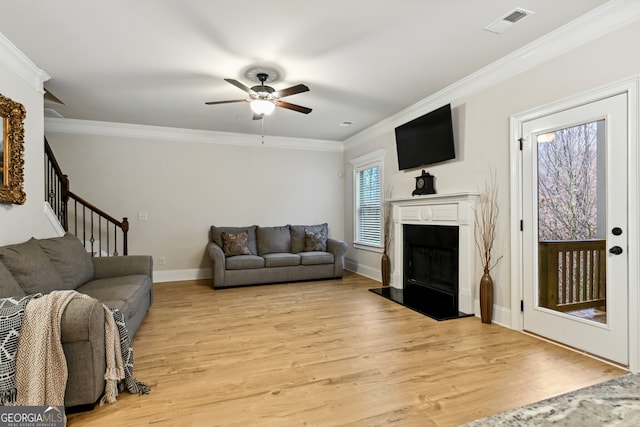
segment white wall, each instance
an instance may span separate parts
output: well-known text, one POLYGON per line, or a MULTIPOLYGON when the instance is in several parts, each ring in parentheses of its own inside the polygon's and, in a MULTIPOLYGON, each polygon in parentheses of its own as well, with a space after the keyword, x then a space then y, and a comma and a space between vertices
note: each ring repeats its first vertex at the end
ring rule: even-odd
POLYGON ((48 77, 44 71, 40 70, 0 34, 0 94, 22 104, 26 110, 24 145, 24 189, 27 198, 25 205, 5 204, 0 204, 0 245, 20 242, 33 237, 49 237, 57 234, 44 214, 44 176, 43 113, 43 97, 42 84, 48 77))
POLYGON ((134 127, 108 135, 110 126, 118 128, 117 124, 94 123, 93 129, 78 121, 46 120, 46 135, 64 172, 69 175, 72 191, 118 218, 128 217, 131 225, 129 235, 129 254, 150 254, 154 256, 155 280, 174 280, 210 276, 209 260, 205 253, 210 225, 225 226, 303 224, 328 223, 330 236, 343 239, 343 208, 342 144, 302 140, 276 144, 267 135, 263 146, 259 135, 233 135, 230 142, 227 135, 202 132, 193 138, 193 131, 174 129, 164 133, 162 128, 134 127), (138 212, 148 212, 148 221, 137 221, 138 212), (159 265, 159 257, 165 257, 166 265, 159 265))
MULTIPOLYGON (((406 115, 387 122, 387 128, 371 135, 366 133, 347 142, 345 146, 345 173, 350 178, 349 160, 364 154, 381 148, 386 150, 385 169, 385 185, 393 187, 393 197, 409 197, 414 187, 414 177, 420 174, 420 169, 398 173, 393 127, 448 102, 453 104, 459 155, 455 161, 424 168, 436 177, 436 189, 438 193, 453 193, 461 191, 480 191, 489 178, 491 169, 496 171, 499 188, 500 215, 494 256, 504 256, 492 273, 495 284, 495 316, 500 323, 510 325, 511 286, 510 267, 510 148, 517 142, 509 140, 509 116, 569 97, 640 73, 640 55, 633 54, 630 46, 640 38, 640 23, 636 22, 575 48, 504 80, 480 90, 471 83, 468 96, 460 87, 435 95, 435 103, 424 102, 422 109, 413 111, 412 116, 406 115), (448 92, 456 96, 445 98, 448 92)), ((379 280, 380 255, 351 247, 347 254, 348 265, 365 274, 375 273, 374 277, 379 280)), ((351 243, 353 234, 353 195, 351 178, 345 181, 345 234, 351 243)), ((479 283, 481 274, 480 262, 476 258, 476 275, 479 283)), ((504 67, 510 66, 505 60, 504 67)))

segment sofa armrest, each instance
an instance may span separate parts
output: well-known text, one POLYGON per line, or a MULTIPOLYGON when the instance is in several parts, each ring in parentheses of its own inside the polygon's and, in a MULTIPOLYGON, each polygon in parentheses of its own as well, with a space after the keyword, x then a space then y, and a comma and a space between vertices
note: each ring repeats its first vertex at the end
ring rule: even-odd
POLYGON ((68 374, 65 395, 65 406, 73 406, 91 404, 97 401, 103 393, 105 384, 104 376, 106 371, 105 350, 105 313, 102 305, 98 300, 87 298, 73 298, 66 307, 61 318, 61 340, 67 365, 68 374))
POLYGON ((214 242, 210 242, 207 247, 207 252, 211 260, 212 272, 212 287, 214 288, 218 285, 224 285, 225 267, 226 258, 223 250, 218 244, 214 242))
POLYGON ((342 277, 344 268, 344 256, 347 250, 348 246, 346 242, 330 238, 327 238, 327 251, 332 253, 334 256, 334 277, 342 277))
POLYGON ((97 257, 92 258, 94 265, 94 279, 101 279, 115 277, 141 274, 148 275, 153 283, 153 260, 151 256, 145 255, 136 255, 134 256, 97 257))
POLYGON ((82 341, 91 341, 104 347, 104 332, 105 326, 104 315, 104 310, 101 302, 92 298, 73 298, 66 307, 61 318, 61 342, 66 343, 82 341))

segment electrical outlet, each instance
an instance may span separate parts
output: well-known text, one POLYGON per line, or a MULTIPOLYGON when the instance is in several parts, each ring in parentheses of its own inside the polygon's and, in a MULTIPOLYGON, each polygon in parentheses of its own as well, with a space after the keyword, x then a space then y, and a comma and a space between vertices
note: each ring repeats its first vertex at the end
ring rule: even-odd
POLYGON ((147 221, 148 219, 148 213, 146 212, 138 212, 138 220, 141 221, 147 221))
POLYGON ((161 256, 162 257, 158 257, 158 264, 161 265, 165 265, 166 260, 165 257, 161 256))

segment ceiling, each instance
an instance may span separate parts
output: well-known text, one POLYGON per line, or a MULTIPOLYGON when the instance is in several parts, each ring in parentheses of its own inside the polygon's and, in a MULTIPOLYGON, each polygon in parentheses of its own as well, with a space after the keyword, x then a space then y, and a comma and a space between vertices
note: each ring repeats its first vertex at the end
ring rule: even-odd
POLYGON ((341 141, 400 111, 599 6, 607 0, 326 0, 319 2, 292 0, 253 1, 173 0, 114 0, 106 1, 66 0, 0 0, 0 32, 52 78, 44 85, 65 104, 46 102, 45 106, 68 118, 205 130, 341 141), (246 98, 246 94, 222 79, 234 78, 249 86, 256 84, 245 77, 245 71, 256 65, 278 69, 281 79, 269 84, 277 90, 304 82, 311 91, 287 97, 285 101, 313 108, 309 115, 279 108, 262 122, 253 119, 248 103, 205 105, 205 101, 246 98), (534 12, 499 35, 483 28, 517 8, 534 12))

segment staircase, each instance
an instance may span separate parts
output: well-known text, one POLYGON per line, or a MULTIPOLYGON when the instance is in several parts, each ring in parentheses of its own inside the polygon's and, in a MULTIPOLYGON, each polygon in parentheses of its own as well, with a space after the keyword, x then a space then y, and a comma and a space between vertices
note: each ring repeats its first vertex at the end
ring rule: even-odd
POLYGON ((68 176, 63 174, 47 140, 45 136, 44 144, 45 148, 45 200, 50 206, 57 217, 64 230, 73 234, 83 243, 86 250, 94 256, 109 256, 128 255, 128 237, 129 223, 126 217, 119 221, 71 191, 68 176))

